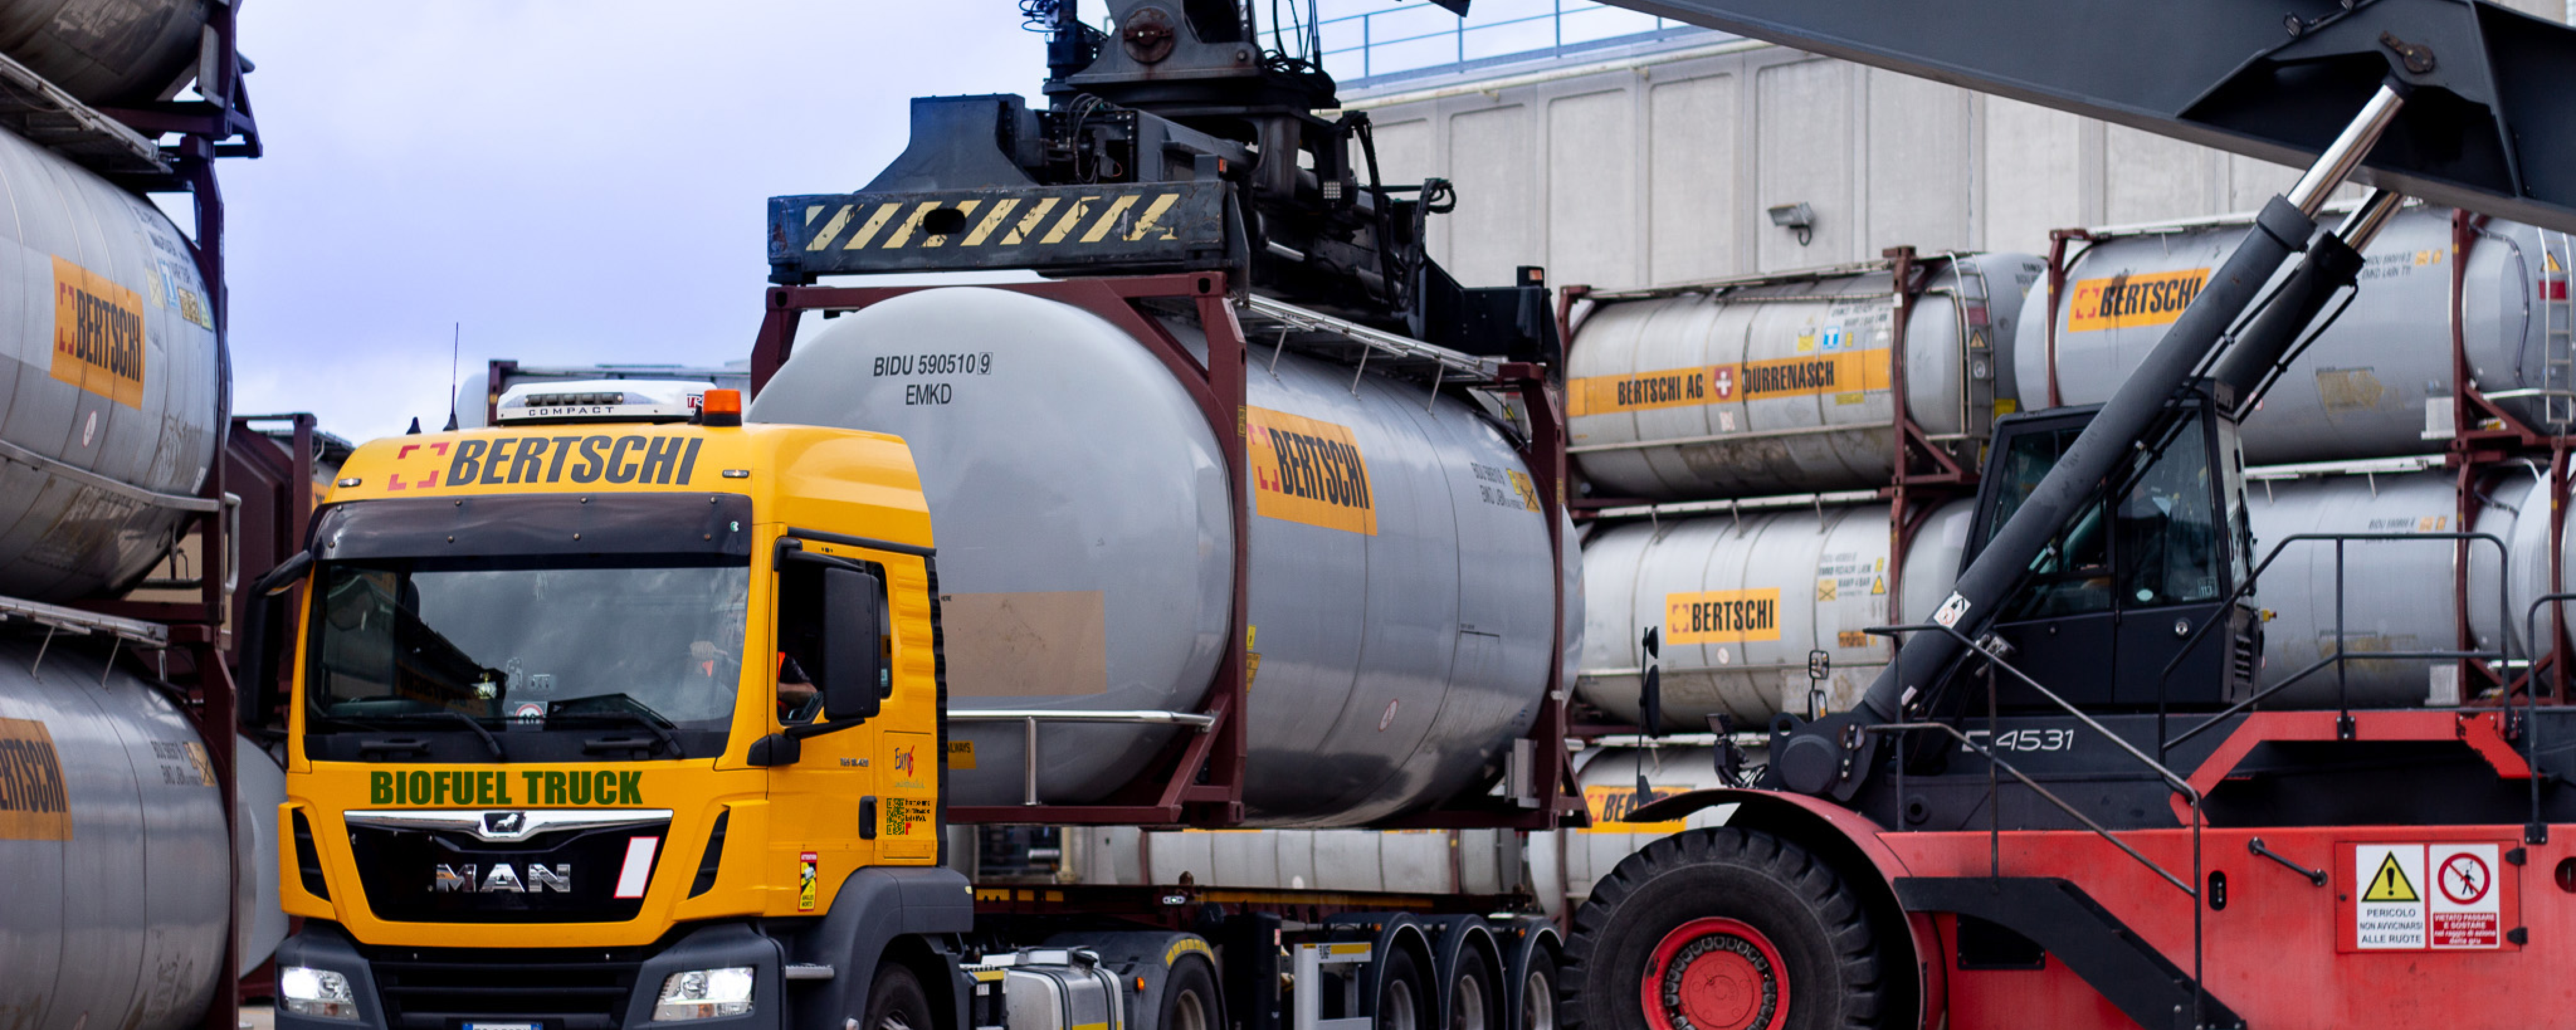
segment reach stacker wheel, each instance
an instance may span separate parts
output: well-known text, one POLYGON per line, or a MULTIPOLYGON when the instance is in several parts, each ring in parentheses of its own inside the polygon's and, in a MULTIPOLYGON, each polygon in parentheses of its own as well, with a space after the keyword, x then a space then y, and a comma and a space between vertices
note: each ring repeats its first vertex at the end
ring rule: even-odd
POLYGON ((1829 866, 1801 847, 1764 832, 1716 828, 1689 831, 1657 841, 1626 859, 1598 885, 1574 921, 1561 1017, 1566 1030, 1850 1030, 1879 1026, 1884 990, 1880 948, 1860 900, 1829 866))

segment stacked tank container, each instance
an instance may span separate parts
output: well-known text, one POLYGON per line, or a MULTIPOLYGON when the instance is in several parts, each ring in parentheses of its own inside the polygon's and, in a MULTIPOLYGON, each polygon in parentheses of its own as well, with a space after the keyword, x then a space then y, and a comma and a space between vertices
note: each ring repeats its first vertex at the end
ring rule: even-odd
MULTIPOLYGON (((1868 498, 1894 475, 1899 340, 1894 272, 1882 264, 1593 296, 1577 320, 1568 358, 1569 451, 1592 496, 1658 502, 1653 514, 1595 521, 1585 535, 1586 626, 1576 694, 1612 719, 1640 719, 1641 633, 1652 626, 1662 639, 1660 732, 1704 731, 1720 715, 1755 730, 1779 714, 1845 709, 1893 653, 1890 641, 1861 631, 1925 615, 1947 591, 1965 539, 1968 505, 1946 505, 1922 524, 1901 564, 1892 568, 1890 508, 1868 498), (1811 495, 1801 502, 1716 505, 1793 494, 1811 495), (1821 652, 1830 668, 1822 679, 1810 677, 1811 656, 1821 652)), ((2039 259, 2015 253, 1948 256, 1929 265, 1902 332, 1903 413, 1928 443, 1975 466, 1994 418, 2017 409, 2009 352, 2025 292, 2042 274, 2039 259)))
MULTIPOLYGON (((2438 453, 2446 444, 2453 422, 2452 281, 2461 280, 2460 329, 2471 385, 2536 430, 2563 434, 2576 419, 2576 403, 2570 400, 2568 264, 2571 257, 2567 234, 2499 220, 2485 221, 2463 259, 2453 256, 2451 209, 2413 206, 2396 214, 2367 250, 2357 292, 2288 367, 2242 426, 2246 461, 2257 466, 2438 453)), ((2239 219, 2108 234, 2070 256, 2056 297, 2045 287, 2026 294, 2013 355, 2017 383, 2029 407, 2101 403, 2156 343, 2191 295, 2247 231, 2239 219), (2119 285, 2150 287, 2163 302, 2121 307, 2119 285)))
MULTIPOLYGON (((274 809, 284 790, 278 765, 247 742, 203 740, 132 646, 63 628, 78 621, 39 615, 0 623, 0 893, 0 1022, 22 1030, 169 1030, 199 1022, 221 977, 226 936, 241 967, 257 966, 285 930, 276 906, 274 809), (208 748, 232 747, 239 808, 226 814, 208 748)), ((26 139, 0 132, 0 194, 12 216, 0 222, 0 596, 41 605, 122 597, 174 548, 213 466, 227 422, 227 361, 215 327, 214 294, 183 235, 149 201, 26 139)), ((139 105, 170 97, 195 70, 209 13, 203 0, 33 0, 0 5, 0 51, 85 103, 139 105)))

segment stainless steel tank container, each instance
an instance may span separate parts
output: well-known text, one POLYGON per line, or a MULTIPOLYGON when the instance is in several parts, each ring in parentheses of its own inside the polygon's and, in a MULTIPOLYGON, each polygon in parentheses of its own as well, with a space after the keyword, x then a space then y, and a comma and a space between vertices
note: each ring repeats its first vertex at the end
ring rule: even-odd
POLYGON ((15 216, 0 224, 0 351, 0 595, 51 601, 118 593, 134 585, 168 550, 185 512, 166 503, 169 496, 194 497, 214 459, 224 416, 226 368, 214 331, 208 292, 184 240, 150 203, 15 136, 0 133, 0 189, 15 216))
MULTIPOLYGON (((1596 495, 1671 500, 1875 487, 1892 475, 1895 407, 1891 376, 1894 312, 1890 271, 1846 271, 1835 270, 1601 296, 1576 328, 1568 356, 1569 450, 1596 495)), ((1913 421, 1972 466, 1994 414, 2016 410, 2009 355, 2022 296, 2044 267, 2028 254, 1965 255, 1938 268, 1909 318, 1905 344, 1906 405, 1913 421)))
MULTIPOLYGON (((2288 368, 2244 424, 2245 458, 2257 466, 2439 452, 2452 430, 2451 282, 2453 267, 2450 209, 2417 207, 2398 213, 2372 244, 2351 303, 2288 368)), ((2110 238, 2088 246, 2071 259, 2056 313, 2054 375, 2063 405, 2100 403, 2159 340, 2210 270, 2218 266, 2245 232, 2241 222, 2220 221, 2110 238)), ((2567 332, 2573 316, 2566 284, 2571 255, 2566 234, 2492 220, 2469 251, 2463 269, 2463 338, 2474 385, 2537 429, 2564 433, 2576 419, 2567 332)), ((2013 350, 2024 406, 2045 407, 2053 365, 2047 340, 2049 290, 2029 290, 2013 350)))
MULTIPOLYGON (((109 670, 85 649, 56 638, 38 662, 42 634, 0 633, 0 871, 0 1010, 18 1030, 77 1030, 83 1026, 170 1030, 197 1023, 219 978, 235 878, 223 809, 202 740, 164 694, 121 669, 109 670)), ((283 780, 272 764, 245 772, 244 814, 273 824, 283 780)), ((283 927, 283 915, 241 938, 245 956, 264 956, 283 927)), ((269 884, 250 888, 274 910, 275 836, 270 834, 269 884)))
POLYGON ((1824 710, 1848 710, 1893 653, 1890 641, 1861 631, 1928 617, 1953 584, 1972 508, 1963 501, 1936 511, 1917 534, 1900 577, 1889 576, 1890 522, 1885 504, 1775 510, 1619 524, 1595 531, 1584 545, 1586 627, 1576 695, 1607 713, 1632 723, 1639 717, 1642 630, 1658 626, 1662 642, 1660 682, 1664 732, 1707 730, 1709 715, 1729 715, 1742 730, 1760 730, 1778 713, 1809 714, 1811 690, 1822 689, 1824 710), (1819 684, 1809 678, 1809 654, 1821 650, 1830 658, 1830 676, 1819 684))
MULTIPOLYGON (((1052 300, 987 288, 944 288, 911 293, 835 319, 803 344, 750 407, 751 419, 890 431, 910 443, 936 525, 951 710, 1074 709, 1190 711, 1205 700, 1227 631, 1233 539, 1227 481, 1217 439, 1171 373, 1145 347, 1102 318, 1052 300)), ((1246 804, 1256 825, 1356 826, 1483 787, 1543 704, 1554 621, 1548 534, 1525 469, 1502 428, 1474 406, 1411 385, 1286 353, 1251 362, 1244 430, 1253 444, 1246 649, 1258 659, 1250 687, 1246 804), (1285 449, 1290 484, 1261 455, 1285 449)), ((1133 776, 1175 731, 1169 727, 1054 723, 1042 727, 1037 784, 1047 802, 1093 802, 1133 776)), ((973 743, 974 769, 951 766, 952 803, 1003 806, 1023 800, 1021 725, 960 722, 951 737, 973 743)), ((1184 345, 1204 353, 1200 331, 1175 319, 1165 325, 1184 345)), ((1568 635, 1579 628, 1579 602, 1568 588, 1568 635)), ((1580 568, 1568 531, 1567 580, 1580 568)))
POLYGON ((84 102, 95 104, 135 104, 170 98, 193 76, 209 14, 209 0, 15 0, 0 6, 0 50, 84 102))
MULTIPOLYGON (((2346 543, 2343 595, 2344 644, 2355 657, 2345 662, 2343 688, 2356 707, 2406 707, 2460 702, 2452 661, 2368 658, 2372 652, 2448 650, 2460 647, 2454 589, 2455 547, 2445 539, 2346 543)), ((2247 499, 2258 559, 2290 536, 2309 533, 2406 533, 2459 531, 2451 474, 2434 471, 2395 475, 2344 474, 2248 484, 2247 499)), ((2508 469, 2479 484, 2478 516, 2469 530, 2498 536, 2510 547, 2501 566, 2496 547, 2479 542, 2468 548, 2470 650, 2508 649, 2516 661, 2531 657, 2523 618, 2533 599, 2549 593, 2549 504, 2545 481, 2522 469, 2508 469)), ((2335 567, 2332 541, 2293 542, 2257 582, 2257 602, 2269 613, 2259 685, 2271 686, 2336 653, 2335 567)), ((2328 666, 2267 700, 2268 707, 2319 708, 2338 705, 2337 673, 2328 666)), ((2563 554, 2576 554, 2576 522, 2557 544, 2563 554)), ((2543 643, 2548 639, 2549 611, 2543 607, 2537 623, 2543 643)))

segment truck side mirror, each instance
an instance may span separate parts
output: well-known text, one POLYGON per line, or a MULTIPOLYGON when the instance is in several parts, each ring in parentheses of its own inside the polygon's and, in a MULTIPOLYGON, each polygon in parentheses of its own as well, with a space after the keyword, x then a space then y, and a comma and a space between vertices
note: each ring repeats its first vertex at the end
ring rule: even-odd
POLYGON ((239 636, 241 652, 236 704, 238 721, 244 729, 259 729, 274 701, 272 691, 282 653, 288 650, 280 629, 289 623, 284 608, 287 597, 314 563, 311 551, 298 552, 253 582, 244 613, 244 624, 239 636))
POLYGON ((883 621, 883 589, 877 576, 843 567, 822 568, 825 621, 822 644, 824 661, 817 685, 826 717, 833 722, 870 719, 879 713, 889 678, 879 632, 883 621))

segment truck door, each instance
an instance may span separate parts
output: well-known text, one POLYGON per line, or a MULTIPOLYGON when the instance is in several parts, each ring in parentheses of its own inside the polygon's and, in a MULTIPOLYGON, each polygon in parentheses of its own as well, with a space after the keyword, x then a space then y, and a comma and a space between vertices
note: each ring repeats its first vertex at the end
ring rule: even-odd
MULTIPOLYGON (((812 912, 828 908, 831 891, 854 870, 877 863, 875 826, 882 792, 879 781, 891 771, 881 767, 883 729, 864 724, 801 738, 792 761, 771 768, 773 883, 787 886, 790 896, 770 911, 812 912)), ((817 687, 827 673, 825 638, 836 633, 885 634, 885 627, 833 626, 825 606, 824 571, 833 565, 783 550, 773 576, 776 604, 776 652, 766 656, 777 728, 808 727, 828 721, 817 687)), ((884 568, 860 558, 824 554, 820 546, 808 553, 851 563, 885 583, 884 568)))

